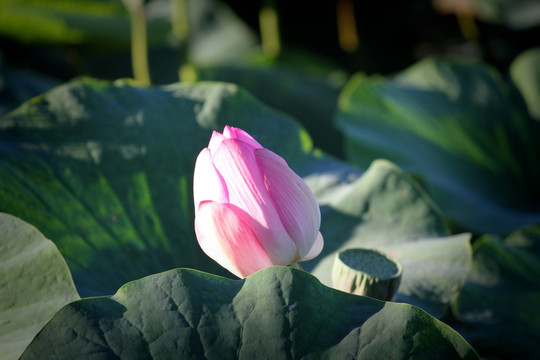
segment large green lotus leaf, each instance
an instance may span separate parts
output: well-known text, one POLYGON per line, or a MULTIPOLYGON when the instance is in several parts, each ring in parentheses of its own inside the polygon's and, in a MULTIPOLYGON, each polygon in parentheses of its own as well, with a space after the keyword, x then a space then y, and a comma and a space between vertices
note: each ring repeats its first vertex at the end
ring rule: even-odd
POLYGON ((464 286, 455 303, 455 315, 465 324, 462 331, 477 347, 481 353, 494 358, 540 358, 540 351, 538 344, 540 337, 540 314, 537 310, 540 299, 540 227, 534 227, 517 231, 505 239, 488 235, 483 237, 475 243, 471 270, 464 286))
POLYGON ((43 329, 24 353, 21 359, 70 358, 160 359, 165 358, 198 359, 336 359, 351 358, 374 359, 386 358, 397 359, 478 359, 476 353, 458 333, 418 308, 405 304, 387 303, 368 298, 347 294, 325 287, 312 276, 302 271, 283 267, 266 268, 242 280, 231 280, 192 270, 175 269, 126 284, 113 296, 80 300, 65 307, 43 329))
POLYGON ((332 266, 337 252, 350 248, 366 248, 377 249, 399 260, 404 268, 400 287, 394 300, 414 304, 421 307, 434 316, 442 318, 464 281, 471 261, 470 234, 447 237, 448 232, 435 205, 431 202, 423 190, 411 179, 394 166, 386 161, 379 160, 373 163, 363 175, 346 186, 340 184, 338 189, 332 189, 332 181, 329 173, 325 177, 305 178, 318 197, 322 208, 323 222, 321 230, 325 237, 325 248, 320 256, 321 260, 312 269, 309 263, 306 267, 326 285, 332 286, 331 276, 332 266))
POLYGON ((540 169, 536 164, 540 154, 540 147, 536 139, 540 136, 539 124, 530 118, 522 102, 513 100, 508 87, 492 69, 474 63, 433 58, 424 60, 392 78, 355 76, 343 90, 336 119, 337 125, 346 136, 347 153, 350 160, 365 168, 374 158, 386 158, 394 162, 405 171, 420 175, 428 192, 446 215, 469 231, 507 234, 521 226, 540 222, 540 193, 537 185, 540 180, 540 169))
MULTIPOLYGON (((0 0, 0 35, 25 43, 58 44, 86 44, 110 47, 120 47, 128 48, 130 44, 130 19, 127 11, 121 1, 99 0, 73 0, 69 1, 57 0, 0 0)), ((167 18, 160 16, 152 16, 157 12, 150 12, 148 23, 148 43, 163 43, 170 29, 167 18)))
POLYGON ((69 302, 79 299, 68 268, 61 255, 54 244, 40 233, 32 226, 11 215, 0 213, 0 347, 1 351, 0 358, 5 360, 18 359, 26 347, 45 324, 60 308, 69 302))
POLYGON ((222 130, 226 123, 246 129, 266 146, 279 152, 293 166, 306 160, 311 149, 308 135, 292 120, 265 107, 248 94, 232 85, 219 84, 179 85, 151 88, 136 87, 120 82, 116 84, 87 80, 69 83, 27 103, 0 119, 0 163, 0 209, 20 217, 39 228, 48 238, 53 239, 69 265, 79 292, 83 296, 111 294, 128 281, 176 267, 190 267, 225 275, 225 271, 205 255, 200 249, 194 235, 193 220, 192 178, 195 160, 200 150, 207 146, 212 130, 222 130))
POLYGON ((517 86, 521 93, 529 111, 530 115, 538 121, 540 121, 540 46, 526 51, 519 55, 512 63, 510 67, 510 74, 515 85, 517 86))

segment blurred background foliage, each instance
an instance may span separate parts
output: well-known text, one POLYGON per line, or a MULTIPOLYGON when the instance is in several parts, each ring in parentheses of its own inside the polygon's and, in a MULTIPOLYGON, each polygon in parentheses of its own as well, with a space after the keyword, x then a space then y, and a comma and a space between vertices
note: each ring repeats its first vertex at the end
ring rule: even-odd
MULTIPOLYGON (((295 7, 283 1, 267 0, 246 3, 238 0, 149 0, 65 0, 0 0, 1 96, 0 112, 6 112, 30 97, 42 93, 45 89, 78 76, 90 76, 102 79, 133 77, 130 55, 130 9, 142 6, 147 25, 148 63, 152 84, 164 84, 178 81, 178 66, 189 62, 200 70, 197 78, 207 80, 224 80, 238 83, 272 106, 290 113, 303 122, 317 139, 319 130, 315 124, 332 117, 337 95, 349 75, 356 72, 386 74, 395 73, 428 56, 444 54, 482 60, 505 73, 515 57, 525 50, 540 45, 540 4, 533 0, 414 0, 378 3, 349 0, 326 1, 316 4, 300 3, 295 7), (275 19, 279 38, 274 37, 272 24, 275 19), (302 100, 313 107, 297 105, 296 100, 302 100)), ((338 155, 342 152, 339 146, 330 144, 323 136, 317 145, 338 155)))
POLYGON ((26 100, 75 77, 86 76, 111 80, 134 76, 145 83, 166 84, 182 80, 216 80, 236 83, 247 89, 264 102, 291 115, 302 122, 320 148, 338 157, 343 157, 343 136, 332 124, 340 91, 352 73, 391 74, 404 69, 423 58, 435 55, 451 55, 484 61, 505 73, 514 58, 525 50, 540 45, 539 1, 443 0, 413 0, 378 3, 349 0, 326 1, 316 4, 303 3, 293 6, 283 1, 263 0, 248 3, 236 0, 149 0, 0 0, 0 114, 7 112, 26 100), (131 40, 131 24, 140 29, 142 21, 147 27, 144 41, 131 40), (139 65, 132 63, 132 48, 139 65), (148 58, 143 52, 147 44, 148 58))
MULTIPOLYGON (((423 58, 435 55, 450 55, 483 60, 504 73, 516 57, 525 50, 540 45, 540 4, 534 0, 414 0, 378 3, 349 0, 326 1, 316 4, 300 3, 296 6, 277 0, 265 0, 246 3, 238 0, 149 0, 0 0, 0 113, 4 113, 31 97, 53 86, 79 76, 89 76, 102 79, 115 79, 134 76, 131 59, 130 16, 136 22, 141 11, 146 21, 149 77, 154 85, 179 81, 179 67, 188 64, 197 68, 197 80, 222 80, 240 84, 269 105, 289 113, 304 123, 320 147, 336 155, 341 156, 340 134, 328 126, 333 116, 339 91, 351 74, 358 72, 369 74, 391 74, 404 69, 423 58)), ((195 79, 192 71, 184 71, 183 80, 195 79)))

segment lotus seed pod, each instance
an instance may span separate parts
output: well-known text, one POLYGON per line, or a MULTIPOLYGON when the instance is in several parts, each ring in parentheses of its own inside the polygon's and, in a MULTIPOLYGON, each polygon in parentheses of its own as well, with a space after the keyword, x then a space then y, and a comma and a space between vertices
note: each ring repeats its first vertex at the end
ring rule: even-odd
POLYGON ((402 270, 402 266, 397 260, 393 259, 378 251, 370 249, 348 249, 338 253, 334 261, 332 272, 332 282, 334 287, 342 291, 354 294, 372 297, 381 300, 387 301, 391 300, 397 291, 401 280, 402 270))

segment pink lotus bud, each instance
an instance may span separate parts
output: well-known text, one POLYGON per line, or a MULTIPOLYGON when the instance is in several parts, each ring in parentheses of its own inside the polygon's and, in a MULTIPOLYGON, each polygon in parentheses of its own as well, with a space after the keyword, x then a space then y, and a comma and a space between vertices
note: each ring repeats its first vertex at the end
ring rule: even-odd
POLYGON ((221 265, 236 275, 243 278, 261 269, 274 265, 289 265, 300 261, 312 259, 319 254, 323 246, 323 238, 319 231, 320 223, 320 210, 314 195, 302 179, 291 170, 283 159, 271 151, 264 148, 246 132, 240 129, 226 126, 223 133, 213 132, 208 147, 202 150, 196 161, 194 177, 195 228, 199 244, 205 253, 221 265))

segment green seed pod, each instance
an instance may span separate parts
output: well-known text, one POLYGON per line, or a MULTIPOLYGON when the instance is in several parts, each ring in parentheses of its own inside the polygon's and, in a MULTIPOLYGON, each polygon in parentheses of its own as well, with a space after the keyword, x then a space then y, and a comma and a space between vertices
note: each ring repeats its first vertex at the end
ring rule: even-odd
POLYGON ((368 296, 381 300, 388 301, 392 299, 398 288, 401 280, 402 272, 402 266, 397 260, 393 259, 378 251, 370 249, 348 249, 338 253, 334 261, 332 272, 332 279, 333 287, 342 291, 358 295, 368 296))

